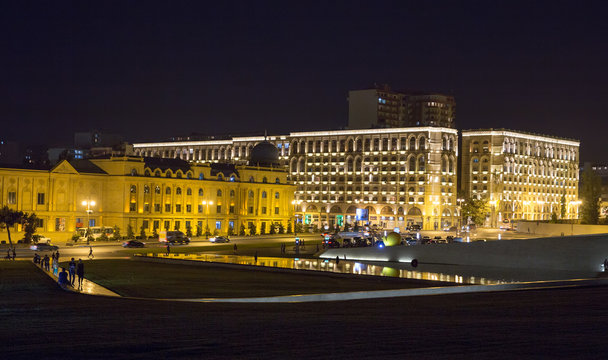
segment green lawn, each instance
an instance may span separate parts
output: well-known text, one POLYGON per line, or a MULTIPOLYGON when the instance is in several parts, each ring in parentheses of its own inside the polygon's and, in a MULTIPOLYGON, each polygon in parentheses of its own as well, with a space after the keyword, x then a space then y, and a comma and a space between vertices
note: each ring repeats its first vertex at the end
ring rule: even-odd
POLYGON ((217 297, 250 297, 321 293, 409 288, 440 286, 442 283, 415 280, 374 277, 364 277, 308 273, 288 273, 277 271, 257 271, 253 269, 233 269, 221 265, 195 266, 157 263, 129 260, 97 260, 85 262, 85 277, 123 296, 158 298, 194 298, 217 297))

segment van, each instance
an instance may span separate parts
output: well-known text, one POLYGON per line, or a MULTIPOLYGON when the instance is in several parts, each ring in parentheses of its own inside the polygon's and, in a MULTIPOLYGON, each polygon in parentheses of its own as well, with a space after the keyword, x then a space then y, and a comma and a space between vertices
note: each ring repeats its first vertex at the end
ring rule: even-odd
POLYGON ((171 244, 177 244, 175 243, 184 244, 189 244, 190 240, 188 237, 186 237, 184 233, 180 231, 161 231, 159 234, 159 241, 162 242, 167 242, 171 244))
MULTIPOLYGON (((97 240, 105 233, 108 238, 112 238, 114 231, 115 230, 111 227, 106 227, 95 226, 93 227, 88 228, 88 229, 90 229, 90 234, 95 242, 95 240, 97 240)), ((78 228, 77 231, 80 236, 79 240, 83 241, 87 240, 85 236, 87 228, 82 228, 78 228)))

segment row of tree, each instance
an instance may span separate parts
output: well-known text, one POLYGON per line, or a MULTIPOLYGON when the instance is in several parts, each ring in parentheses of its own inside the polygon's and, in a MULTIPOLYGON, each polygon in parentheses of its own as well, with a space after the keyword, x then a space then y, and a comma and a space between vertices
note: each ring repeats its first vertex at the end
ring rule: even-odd
POLYGON ((38 219, 34 213, 28 213, 11 209, 7 206, 4 207, 0 208, 0 228, 6 228, 8 236, 9 243, 12 248, 13 245, 10 232, 10 228, 16 224, 21 224, 23 227, 25 243, 32 243, 32 238, 36 230, 38 219))

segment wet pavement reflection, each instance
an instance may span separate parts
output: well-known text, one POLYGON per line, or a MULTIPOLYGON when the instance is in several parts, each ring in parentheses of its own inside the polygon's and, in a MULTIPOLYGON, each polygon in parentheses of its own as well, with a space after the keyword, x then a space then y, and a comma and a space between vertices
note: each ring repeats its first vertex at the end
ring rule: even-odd
POLYGON ((380 276, 457 283, 462 284, 489 285, 519 282, 557 280, 589 278, 597 277, 598 273, 577 273, 562 271, 550 271, 534 269, 520 269, 431 264, 422 264, 415 268, 405 263, 386 263, 360 262, 347 260, 296 258, 268 257, 258 257, 256 262, 255 257, 249 256, 209 254, 149 254, 136 255, 138 256, 231 264, 313 271, 373 276, 380 276))

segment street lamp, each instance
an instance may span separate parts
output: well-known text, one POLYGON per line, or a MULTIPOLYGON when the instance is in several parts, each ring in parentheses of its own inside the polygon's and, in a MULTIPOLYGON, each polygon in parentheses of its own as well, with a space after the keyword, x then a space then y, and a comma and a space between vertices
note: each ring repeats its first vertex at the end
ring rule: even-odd
POLYGON ((302 203, 302 200, 294 200, 293 199, 292 204, 294 207, 294 219, 295 217, 294 224, 294 236, 298 235, 297 234, 296 227, 297 221, 297 217, 296 210, 298 206, 302 203))
POLYGON ((208 236, 208 228, 209 230, 208 224, 208 220, 209 210, 208 212, 209 205, 213 205, 213 201, 209 201, 203 200, 202 203, 206 208, 205 214, 206 216, 206 220, 205 237, 207 240, 208 236))
POLYGON ((88 242, 88 237, 90 234, 90 216, 93 212, 92 207, 96 206, 96 202, 93 200, 86 200, 82 201, 82 206, 86 206, 87 220, 87 230, 85 234, 85 236, 87 239, 87 244, 88 242))

